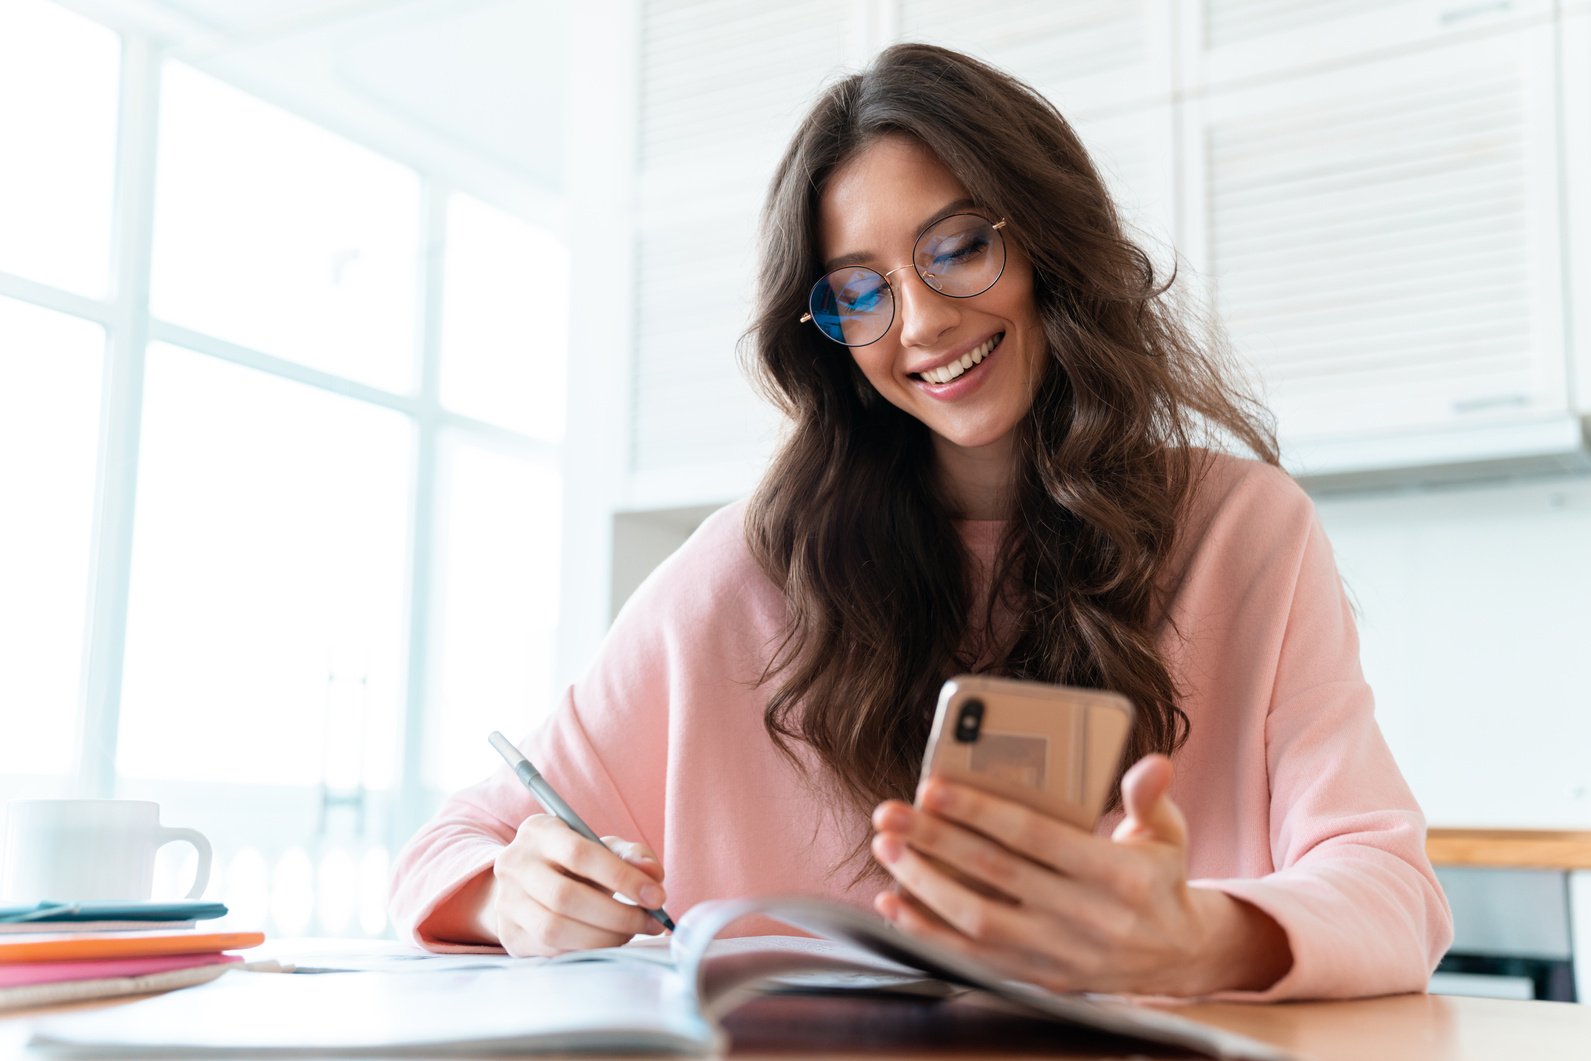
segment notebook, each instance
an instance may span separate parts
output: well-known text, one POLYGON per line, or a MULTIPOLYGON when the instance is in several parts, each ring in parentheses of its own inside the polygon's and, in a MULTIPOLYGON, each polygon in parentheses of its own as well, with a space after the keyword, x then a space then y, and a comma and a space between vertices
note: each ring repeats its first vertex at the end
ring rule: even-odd
POLYGON ((427 976, 393 971, 291 976, 237 972, 201 986, 118 1007, 41 1019, 33 1027, 31 1046, 81 1055, 121 1057, 280 1051, 333 1055, 509 1051, 718 1052, 727 1047, 718 1020, 751 995, 794 982, 830 990, 895 988, 927 982, 985 992, 1032 1016, 1226 1058, 1291 1061, 1289 1053, 1259 1041, 1126 1001, 1054 993, 1006 980, 989 968, 944 949, 903 935, 876 917, 837 903, 805 897, 707 901, 689 910, 666 947, 630 947, 518 962, 508 967, 443 969, 427 976), (774 919, 821 938, 719 939, 734 923, 752 917, 774 919))
POLYGON ((217 953, 170 955, 114 959, 72 960, 0 964, 0 993, 9 988, 45 983, 138 976, 209 964, 218 964, 243 961, 241 956, 217 953))
POLYGON ((223 932, 201 933, 183 931, 168 933, 123 932, 58 934, 22 934, 0 937, 0 963, 125 958, 180 954, 194 954, 252 947, 264 942, 264 935, 258 932, 223 932))
POLYGON ((229 911, 223 903, 198 900, 139 902, 105 901, 43 902, 18 905, 0 904, 0 927, 66 923, 80 929, 87 923, 105 922, 126 923, 149 922, 191 922, 222 917, 229 911))
POLYGON ((61 1003, 153 993, 191 986, 218 978, 231 967, 233 963, 212 963, 143 974, 34 984, 0 989, 0 1013, 10 1010, 34 1008, 61 1003))
POLYGON ((0 937, 22 935, 50 935, 61 936, 70 934, 116 932, 169 932, 195 928, 196 922, 191 920, 181 921, 107 921, 58 921, 0 922, 0 937))
POLYGON ((243 962, 240 956, 225 954, 200 954, 105 960, 43 962, 0 965, 0 1012, 77 1000, 149 993, 200 983, 220 975, 228 966, 243 962))

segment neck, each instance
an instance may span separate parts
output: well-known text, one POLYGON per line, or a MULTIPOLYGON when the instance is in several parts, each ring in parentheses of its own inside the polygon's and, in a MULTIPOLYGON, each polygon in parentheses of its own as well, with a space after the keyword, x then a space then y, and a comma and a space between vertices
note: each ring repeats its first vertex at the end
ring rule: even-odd
POLYGON ((935 435, 933 441, 939 481, 954 509, 955 517, 965 519, 1007 519, 1014 499, 1014 450, 1010 436, 985 446, 974 448, 958 447, 935 435))

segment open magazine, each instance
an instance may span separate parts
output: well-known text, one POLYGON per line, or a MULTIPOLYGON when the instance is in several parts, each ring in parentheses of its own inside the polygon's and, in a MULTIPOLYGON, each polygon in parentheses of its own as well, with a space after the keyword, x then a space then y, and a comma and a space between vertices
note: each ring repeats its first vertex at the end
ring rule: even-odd
POLYGON ((666 946, 642 944, 504 964, 461 966, 439 961, 431 973, 374 971, 304 975, 230 973, 209 984, 114 1008, 39 1020, 32 1029, 32 1048, 81 1055, 149 1056, 238 1051, 282 1051, 327 1054, 596 1050, 712 1054, 727 1047, 718 1020, 748 998, 771 991, 887 991, 930 996, 983 990, 1036 1017, 1225 1058, 1284 1061, 1292 1056, 1273 1046, 1152 1008, 1112 999, 1060 994, 1006 979, 981 964, 902 934, 871 914, 828 900, 796 897, 708 901, 691 908, 666 946), (777 920, 816 937, 721 937, 738 922, 752 918, 777 920))

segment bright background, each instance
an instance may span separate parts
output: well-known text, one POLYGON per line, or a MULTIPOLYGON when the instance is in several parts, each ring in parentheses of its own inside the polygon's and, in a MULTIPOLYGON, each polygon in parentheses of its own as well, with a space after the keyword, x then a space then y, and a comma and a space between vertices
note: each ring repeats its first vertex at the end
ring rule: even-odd
MULTIPOLYGON (((978 53, 1042 89, 1073 122, 1157 262, 1178 261, 1187 296, 1211 304, 1280 416, 1285 460, 1315 498, 1355 601, 1380 723, 1433 825, 1591 830, 1591 454, 1591 0, 801 0, 602 0, 0 0, 0 795, 144 795, 215 839, 220 865, 209 893, 276 934, 382 932, 390 857, 447 793, 491 769, 487 730, 523 735, 585 666, 620 603, 708 512, 752 488, 777 430, 734 364, 752 278, 757 206, 781 146, 812 95, 895 39, 932 39, 978 53)), ((1591 872, 1546 882, 1558 904, 1572 891, 1582 952, 1591 948, 1591 872)), ((1497 909, 1502 953, 1524 938, 1510 917, 1545 907, 1515 891, 1497 909)))
MULTIPOLYGON (((500 42, 562 30, 556 10, 496 5, 450 15, 438 4, 73 4, 2 2, 0 6, 0 499, 0 796, 93 795, 159 799, 166 823, 198 826, 215 841, 217 863, 208 893, 230 903, 236 920, 283 933, 383 933, 391 853, 448 791, 478 779, 492 766, 488 730, 526 731, 555 699, 569 288, 568 236, 561 201, 561 47, 529 68, 500 42)), ((163 892, 190 873, 179 846, 159 866, 163 892)))

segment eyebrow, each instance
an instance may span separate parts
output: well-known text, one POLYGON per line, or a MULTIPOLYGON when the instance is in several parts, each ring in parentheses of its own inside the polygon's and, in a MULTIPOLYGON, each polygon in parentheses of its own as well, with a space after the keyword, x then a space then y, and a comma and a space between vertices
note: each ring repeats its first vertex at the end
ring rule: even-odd
MULTIPOLYGON (((975 201, 970 198, 961 198, 945 205, 934 212, 918 228, 918 235, 936 221, 956 212, 975 207, 975 201)), ((830 259, 822 265, 822 271, 826 273, 845 266, 861 264, 877 257, 871 252, 854 252, 830 259)))

